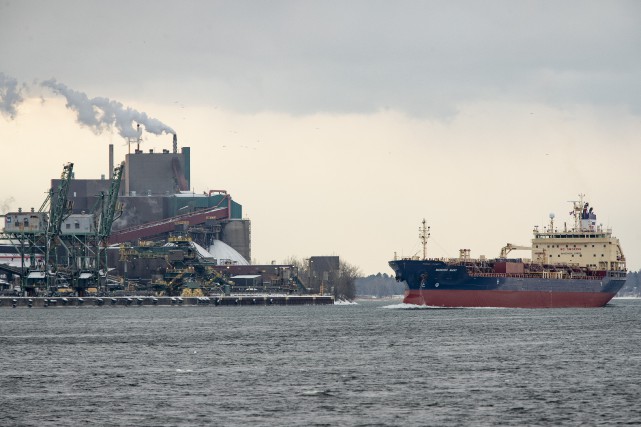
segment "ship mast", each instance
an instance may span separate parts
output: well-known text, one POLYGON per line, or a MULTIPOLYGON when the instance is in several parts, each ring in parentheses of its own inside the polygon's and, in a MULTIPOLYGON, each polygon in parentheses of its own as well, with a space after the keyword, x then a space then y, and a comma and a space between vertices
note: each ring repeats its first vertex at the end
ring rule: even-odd
POLYGON ((572 231, 581 231, 580 223, 581 215, 581 214, 584 204, 583 202, 585 195, 581 193, 577 196, 579 196, 579 200, 577 201, 569 201, 574 204, 573 205, 573 211, 572 213, 574 217, 574 230, 572 231))
POLYGON ((426 252, 427 242, 430 236, 430 228, 428 225, 426 228, 426 221, 424 218, 422 222, 422 227, 419 228, 419 238, 422 244, 423 248, 423 260, 427 259, 426 254, 426 252))

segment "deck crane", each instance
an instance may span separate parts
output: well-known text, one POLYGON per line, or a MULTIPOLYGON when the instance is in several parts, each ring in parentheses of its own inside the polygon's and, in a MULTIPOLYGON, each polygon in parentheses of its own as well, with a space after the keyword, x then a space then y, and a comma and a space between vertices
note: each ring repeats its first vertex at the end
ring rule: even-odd
POLYGON ((506 258, 509 253, 513 250, 532 250, 532 247, 528 246, 524 246, 516 245, 509 243, 507 243, 501 250, 500 254, 500 258, 506 258))

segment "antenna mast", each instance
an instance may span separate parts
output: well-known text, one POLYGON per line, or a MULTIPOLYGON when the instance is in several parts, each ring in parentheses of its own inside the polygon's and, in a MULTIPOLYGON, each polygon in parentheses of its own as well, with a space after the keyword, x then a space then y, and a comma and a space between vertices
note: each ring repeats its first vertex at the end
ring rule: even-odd
POLYGON ((579 200, 577 201, 569 201, 574 204, 573 205, 573 212, 570 213, 574 216, 574 231, 580 231, 580 225, 581 213, 583 209, 584 205, 583 199, 584 201, 585 194, 580 193, 578 196, 579 196, 579 200))
POLYGON ((422 222, 422 227, 419 228, 419 238, 422 244, 423 248, 423 260, 427 259, 426 258, 426 252, 427 242, 430 236, 430 228, 428 225, 426 228, 426 221, 424 218, 422 222))

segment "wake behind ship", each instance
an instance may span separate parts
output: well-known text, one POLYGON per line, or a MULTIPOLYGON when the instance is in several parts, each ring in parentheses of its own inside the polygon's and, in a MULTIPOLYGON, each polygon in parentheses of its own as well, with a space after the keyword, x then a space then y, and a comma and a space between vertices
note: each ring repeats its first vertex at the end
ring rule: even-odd
POLYGON ((426 259, 425 246, 428 236, 424 221, 421 236, 424 247, 423 259, 409 258, 390 261, 389 265, 396 272, 396 280, 406 282, 408 287, 405 294, 404 302, 410 304, 446 307, 503 307, 526 308, 597 307, 605 306, 624 285, 627 273, 624 256, 618 238, 612 236, 612 231, 596 224, 596 214, 580 194, 580 200, 573 202, 574 227, 559 232, 554 225, 554 215, 550 214, 550 225, 540 232, 538 225, 533 231, 534 236, 530 247, 507 244, 501 251, 500 257, 495 259, 471 259, 469 249, 462 249, 458 259, 426 259), (506 258, 510 251, 517 250, 531 250, 531 259, 506 258))

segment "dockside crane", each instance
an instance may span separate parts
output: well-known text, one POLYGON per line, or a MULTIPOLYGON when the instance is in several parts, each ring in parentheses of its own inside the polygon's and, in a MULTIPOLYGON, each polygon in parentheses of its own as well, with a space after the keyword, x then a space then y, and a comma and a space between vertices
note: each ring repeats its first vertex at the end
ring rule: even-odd
POLYGON ((109 194, 100 193, 100 208, 95 212, 96 218, 96 273, 99 275, 101 268, 101 263, 102 255, 104 255, 104 262, 102 265, 105 279, 107 276, 107 254, 106 249, 108 245, 108 240, 110 236, 113 223, 118 216, 122 211, 122 207, 118 202, 120 186, 124 169, 124 161, 114 169, 110 185, 109 194))
POLYGON ((71 210, 71 205, 68 200, 68 192, 73 173, 73 163, 69 163, 64 166, 57 192, 54 192, 53 187, 49 193, 50 206, 49 213, 49 221, 47 233, 48 240, 51 240, 60 235, 61 227, 63 221, 69 214, 71 210))
MULTIPOLYGON (((49 202, 49 211, 48 220, 45 238, 45 269, 49 268, 52 256, 56 249, 56 241, 61 232, 61 226, 63 221, 71 212, 71 204, 68 200, 68 192, 71 180, 73 176, 73 163, 68 163, 64 165, 57 191, 52 188, 49 191, 49 195, 39 210, 43 212, 49 202)), ((49 280, 52 275, 48 275, 48 288, 50 285, 49 280)))
POLYGON ((118 198, 121 180, 124 167, 124 162, 114 169, 113 174, 113 178, 111 182, 109 193, 107 196, 106 206, 101 213, 99 221, 99 225, 97 228, 99 239, 105 246, 111 233, 111 229, 114 221, 115 221, 117 212, 122 209, 118 209, 118 198))
POLYGON ((64 166, 57 190, 50 188, 44 201, 36 213, 32 207, 31 212, 23 212, 21 208, 16 212, 7 213, 3 237, 7 238, 17 249, 21 260, 20 272, 22 289, 32 293, 39 282, 50 288, 51 281, 55 275, 53 259, 55 255, 56 246, 60 243, 64 245, 59 238, 63 221, 70 213, 71 205, 68 200, 67 196, 73 174, 73 163, 69 163, 64 166), (30 256, 27 264, 25 260, 25 256, 30 256))

